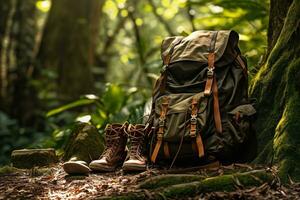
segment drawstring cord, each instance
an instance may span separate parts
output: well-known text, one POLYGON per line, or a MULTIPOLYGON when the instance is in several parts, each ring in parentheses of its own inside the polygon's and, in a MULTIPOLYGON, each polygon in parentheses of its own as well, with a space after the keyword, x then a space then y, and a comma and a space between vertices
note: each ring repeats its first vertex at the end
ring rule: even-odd
POLYGON ((183 135, 181 137, 180 146, 179 144, 178 150, 175 155, 169 168, 170 169, 172 168, 177 158, 182 147, 184 135, 185 134, 186 126, 187 123, 186 122, 190 120, 187 120, 186 117, 187 119, 188 110, 187 110, 185 115, 185 121, 184 119, 185 123, 184 128, 183 135))

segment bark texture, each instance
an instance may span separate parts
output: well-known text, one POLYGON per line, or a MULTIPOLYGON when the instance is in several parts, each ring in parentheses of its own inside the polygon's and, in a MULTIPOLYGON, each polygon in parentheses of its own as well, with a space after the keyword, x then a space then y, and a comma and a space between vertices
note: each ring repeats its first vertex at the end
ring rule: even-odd
POLYGON ((0 1, 1 6, 0 23, 0 103, 1 109, 8 113, 18 120, 23 125, 30 125, 35 124, 36 111, 37 107, 37 97, 35 89, 32 83, 32 74, 35 49, 36 25, 36 0, 30 0, 26 1, 20 0, 8 0, 4 2, 0 1))
POLYGON ((270 9, 268 33, 268 54, 272 50, 276 43, 281 31, 284 24, 284 21, 287 14, 289 8, 293 0, 271 0, 270 5, 270 9))
POLYGON ((46 23, 38 57, 39 63, 43 68, 53 68, 58 70, 58 91, 59 97, 66 100, 71 99, 76 99, 79 95, 93 91, 93 81, 92 68, 94 61, 95 50, 96 46, 101 8, 105 0, 79 0, 75 2, 72 0, 53 0, 48 19, 46 23))
POLYGON ((15 3, 15 1, 11 0, 0 0, 0 6, 1 4, 0 11, 0 104, 2 111, 3 109, 4 111, 7 106, 7 99, 6 101, 7 93, 8 79, 7 75, 8 67, 6 62, 7 60, 7 54, 8 54, 7 50, 10 28, 12 20, 12 16, 14 11, 15 3))
MULTIPOLYGON (((258 112, 257 127, 259 146, 258 152, 261 152, 254 162, 261 163, 275 163, 279 165, 279 172, 282 180, 286 180, 290 177, 294 180, 300 181, 300 151, 298 147, 300 140, 299 132, 300 128, 300 72, 300 31, 299 27, 300 17, 300 1, 294 0, 288 7, 285 19, 281 30, 280 25, 272 29, 273 33, 269 33, 274 43, 266 62, 261 68, 254 78, 250 90, 251 96, 258 99, 258 112), (276 40, 276 34, 280 35, 276 40)), ((270 1, 275 4, 270 6, 277 6, 272 12, 271 17, 277 15, 276 11, 283 10, 280 2, 270 1)), ((283 17, 283 14, 278 15, 283 17)))
POLYGON ((39 124, 36 122, 40 121, 40 116, 38 116, 37 111, 38 107, 40 107, 36 89, 32 83, 32 78, 33 67, 35 56, 35 45, 37 28, 36 25, 36 0, 29 0, 25 1, 21 0, 17 0, 13 20, 11 35, 12 44, 13 50, 15 57, 15 63, 11 63, 13 70, 11 70, 10 76, 16 78, 11 78, 10 83, 11 95, 10 100, 11 108, 10 112, 12 116, 17 118, 22 125, 26 125, 39 124))

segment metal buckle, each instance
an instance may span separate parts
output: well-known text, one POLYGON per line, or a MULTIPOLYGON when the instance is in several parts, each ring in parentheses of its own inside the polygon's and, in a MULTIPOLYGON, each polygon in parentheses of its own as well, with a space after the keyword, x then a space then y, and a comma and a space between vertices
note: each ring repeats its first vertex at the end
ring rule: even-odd
POLYGON ((159 118, 159 127, 164 127, 165 123, 165 119, 163 119, 159 118))
POLYGON ((159 133, 157 135, 157 140, 162 140, 163 136, 163 134, 159 133))
POLYGON ((190 132, 190 136, 191 138, 195 138, 196 136, 196 131, 192 131, 194 132, 190 132))
POLYGON ((208 68, 207 75, 207 77, 212 78, 214 74, 214 68, 208 68))
POLYGON ((196 115, 191 115, 191 119, 190 120, 191 124, 196 124, 197 120, 196 115))

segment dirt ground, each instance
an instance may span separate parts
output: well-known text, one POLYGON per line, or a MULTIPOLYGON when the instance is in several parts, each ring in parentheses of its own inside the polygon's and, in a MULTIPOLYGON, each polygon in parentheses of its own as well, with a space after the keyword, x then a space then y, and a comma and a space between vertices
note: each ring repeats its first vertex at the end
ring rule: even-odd
MULTIPOLYGON (((205 177, 216 176, 224 174, 233 170, 240 170, 242 171, 253 170, 253 167, 246 165, 232 165, 218 169, 204 170, 176 170, 167 172, 165 171, 152 169, 145 172, 134 174, 123 174, 122 169, 112 173, 92 173, 87 176, 68 176, 62 169, 61 164, 51 168, 43 169, 21 170, 10 172, 11 173, 0 174, 0 199, 53 199, 57 200, 62 199, 95 199, 106 196, 119 195, 134 191, 142 191, 138 188, 138 184, 147 178, 166 173, 173 173, 198 174, 205 177)), ((237 186, 236 192, 224 192, 220 191, 209 193, 201 194, 194 197, 187 197, 182 199, 300 199, 300 183, 295 183, 291 180, 290 184, 285 186, 281 185, 279 181, 273 185, 263 184, 259 187, 245 188, 237 186)), ((147 193, 144 189, 143 191, 147 193)))

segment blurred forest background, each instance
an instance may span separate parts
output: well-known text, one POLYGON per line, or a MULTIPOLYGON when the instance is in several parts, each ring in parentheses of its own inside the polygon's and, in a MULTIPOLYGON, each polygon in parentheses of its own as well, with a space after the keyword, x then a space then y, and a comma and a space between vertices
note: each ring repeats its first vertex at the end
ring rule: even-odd
POLYGON ((8 164, 11 150, 18 148, 33 147, 51 147, 56 148, 60 154, 70 133, 73 124, 79 121, 92 123, 98 128, 100 136, 107 122, 121 122, 128 120, 133 123, 142 122, 144 104, 149 100, 153 84, 160 71, 162 63, 160 57, 160 45, 164 37, 172 35, 186 35, 196 30, 203 29, 215 30, 226 29, 232 29, 240 33, 240 48, 248 60, 250 80, 257 72, 267 50, 267 35, 269 8, 269 1, 263 0, 107 0, 0 0, 0 155, 0 165, 8 164))

